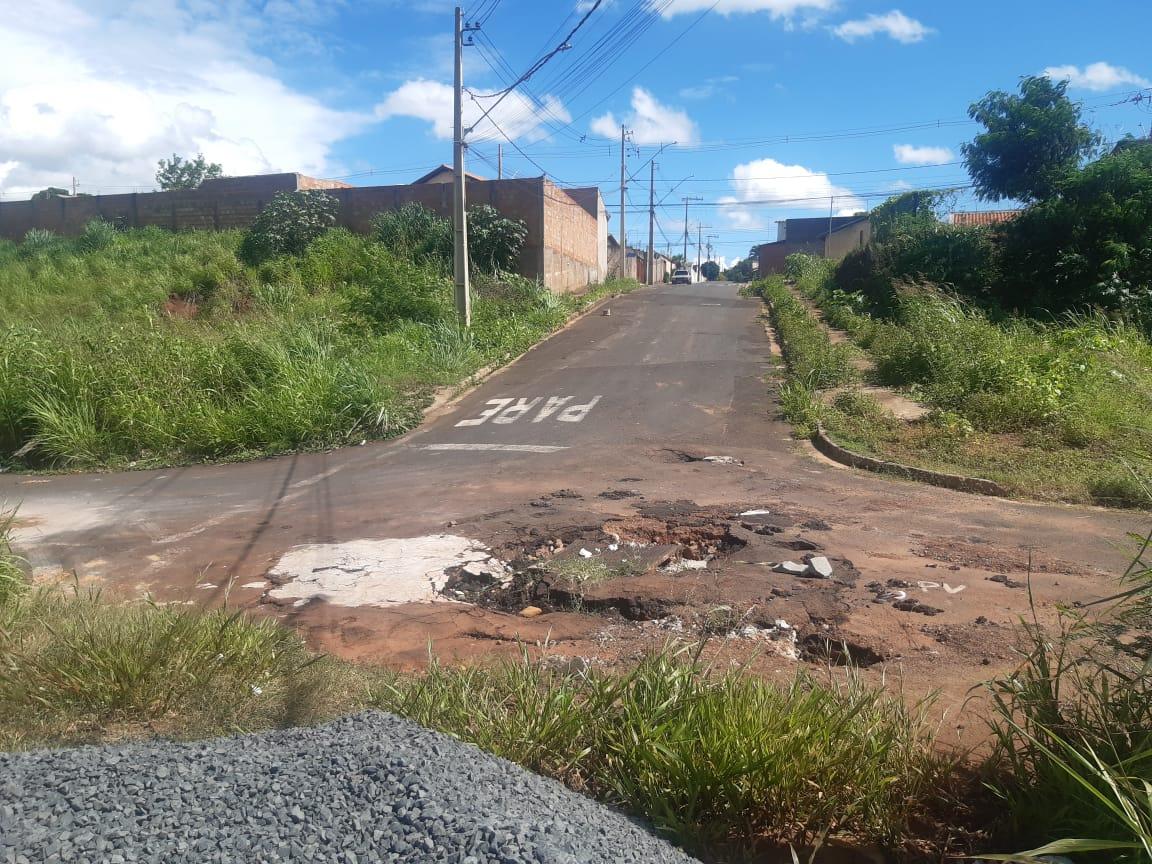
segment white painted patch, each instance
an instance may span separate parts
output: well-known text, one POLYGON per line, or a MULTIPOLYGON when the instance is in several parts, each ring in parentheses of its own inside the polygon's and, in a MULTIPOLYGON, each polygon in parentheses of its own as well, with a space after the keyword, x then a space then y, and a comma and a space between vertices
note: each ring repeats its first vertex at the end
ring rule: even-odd
POLYGON ((158 538, 153 539, 153 543, 160 544, 169 544, 186 540, 212 528, 220 524, 230 518, 231 514, 227 513, 222 513, 201 522, 182 532, 158 538))
POLYGON ((263 581, 254 581, 239 586, 244 589, 262 589, 268 584, 263 581))
POLYGON ((419 449, 434 451, 458 451, 551 453, 568 449, 566 446, 544 445, 512 444, 455 443, 422 445, 419 449))
POLYGON ((753 516, 770 515, 770 511, 766 509, 754 509, 746 511, 739 514, 741 516, 753 516))
POLYGON ((423 537, 352 541, 338 544, 314 544, 297 547, 284 554, 268 575, 279 583, 268 592, 273 599, 308 601, 316 597, 341 606, 387 606, 411 602, 425 603, 444 599, 438 595, 447 580, 445 570, 455 566, 493 561, 490 550, 477 541, 454 535, 431 535, 423 537))
POLYGON ((951 586, 947 583, 943 583, 943 587, 945 591, 949 594, 958 594, 966 589, 966 585, 961 585, 954 587, 951 586))
MULTIPOLYGON (((517 397, 488 400, 478 416, 458 421, 455 427, 470 427, 482 425, 491 420, 495 424, 505 425, 514 423, 534 411, 545 397, 517 397)), ((554 416, 558 422, 577 423, 582 422, 603 397, 596 394, 588 403, 572 405, 567 404, 575 397, 569 396, 549 396, 531 421, 533 423, 539 423, 554 416)))

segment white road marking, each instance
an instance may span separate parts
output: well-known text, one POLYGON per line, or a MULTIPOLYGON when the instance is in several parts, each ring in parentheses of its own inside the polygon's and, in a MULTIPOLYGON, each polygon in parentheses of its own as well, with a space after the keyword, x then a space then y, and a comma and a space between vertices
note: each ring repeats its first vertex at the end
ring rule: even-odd
MULTIPOLYGON (((539 396, 530 398, 518 397, 487 400, 485 409, 476 417, 457 421, 455 427, 469 427, 482 425, 491 419, 493 423, 502 425, 514 423, 534 410, 545 397, 539 396)), ((558 422, 575 423, 582 422, 603 397, 597 394, 586 404, 567 405, 574 397, 549 396, 531 422, 538 423, 555 415, 558 422)))
POLYGON ((533 453, 550 453, 568 449, 566 446, 519 444, 453 443, 423 445, 419 449, 434 451, 526 452, 533 453))

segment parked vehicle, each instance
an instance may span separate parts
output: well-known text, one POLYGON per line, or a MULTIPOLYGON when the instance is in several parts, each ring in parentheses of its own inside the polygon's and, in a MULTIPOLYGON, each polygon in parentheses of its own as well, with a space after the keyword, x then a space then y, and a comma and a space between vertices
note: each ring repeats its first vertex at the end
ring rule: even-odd
POLYGON ((690 271, 686 269, 678 269, 674 271, 671 280, 672 284, 691 284, 692 280, 690 271))

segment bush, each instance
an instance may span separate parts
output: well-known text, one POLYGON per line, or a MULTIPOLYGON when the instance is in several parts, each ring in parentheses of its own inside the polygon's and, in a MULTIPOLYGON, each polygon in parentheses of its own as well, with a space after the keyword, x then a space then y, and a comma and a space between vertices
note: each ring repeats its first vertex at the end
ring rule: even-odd
POLYGON ((1117 149, 1070 176, 1061 186, 1060 194, 1034 205, 1004 227, 1002 266, 1005 275, 1002 291, 1005 305, 1033 312, 1053 312, 1097 306, 1121 312, 1152 333, 1152 237, 1147 228, 1152 222, 1152 143, 1137 142, 1117 149))
POLYGON ((527 237, 527 227, 524 222, 503 217, 491 206, 482 204, 471 207, 468 213, 468 241, 471 267, 477 271, 491 273, 514 270, 527 237))
POLYGON ((36 257, 45 255, 60 247, 60 240, 54 232, 46 229, 33 228, 26 233, 20 247, 20 254, 24 257, 36 257))
POLYGON ((453 254, 453 228, 450 220, 443 218, 418 203, 406 203, 397 210, 381 212, 373 220, 373 233, 376 239, 387 247, 398 257, 421 263, 433 264, 446 271, 451 270, 453 254))
POLYGON ((386 252, 369 251, 374 260, 372 266, 367 268, 350 294, 349 309, 356 318, 377 332, 384 332, 394 327, 401 321, 412 321, 430 324, 444 321, 454 315, 452 282, 436 267, 421 265, 386 252))
POLYGON ((269 204, 262 210, 246 233, 239 252, 242 259, 249 264, 258 264, 280 254, 302 255, 311 243, 335 225, 339 200, 320 190, 278 192, 269 204))
POLYGON ((104 249, 112 245, 116 241, 117 231, 114 225, 101 219, 96 219, 88 222, 77 241, 78 248, 86 252, 90 252, 104 249))

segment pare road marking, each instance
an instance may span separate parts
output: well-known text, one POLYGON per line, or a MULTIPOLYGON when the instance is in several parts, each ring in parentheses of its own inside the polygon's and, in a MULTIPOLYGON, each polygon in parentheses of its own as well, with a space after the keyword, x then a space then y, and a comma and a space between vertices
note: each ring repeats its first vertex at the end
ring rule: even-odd
POLYGON ((518 444, 452 443, 422 445, 419 449, 431 451, 458 451, 550 453, 569 449, 564 446, 518 444))
POLYGON ((570 405, 571 400, 576 397, 568 396, 564 397, 550 396, 540 405, 545 397, 526 398, 522 397, 505 398, 488 400, 485 408, 478 416, 456 422, 455 427, 470 427, 482 425, 489 421, 502 425, 512 424, 539 408, 531 422, 538 423, 554 417, 557 422, 572 423, 581 423, 601 399, 602 395, 596 395, 586 403, 570 405))

